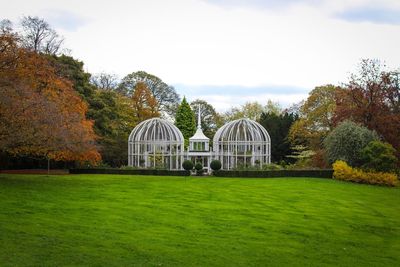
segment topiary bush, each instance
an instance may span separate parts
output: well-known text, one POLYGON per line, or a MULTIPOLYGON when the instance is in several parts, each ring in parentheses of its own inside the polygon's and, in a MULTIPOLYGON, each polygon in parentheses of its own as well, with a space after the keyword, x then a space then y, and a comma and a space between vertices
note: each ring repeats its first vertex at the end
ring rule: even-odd
POLYGON ((201 163, 197 163, 195 165, 196 173, 199 177, 200 176, 203 174, 203 165, 201 163))
POLYGON ((221 169, 222 165, 220 161, 218 160, 213 160, 212 162, 211 160, 210 167, 213 171, 217 171, 221 169))
POLYGON ((182 163, 182 167, 185 169, 183 170, 190 171, 192 170, 194 166, 192 161, 190 160, 186 160, 182 163))
POLYGON ((340 124, 325 138, 324 143, 327 158, 330 164, 338 160, 342 160, 346 162, 351 166, 358 167, 362 165, 361 153, 362 149, 368 145, 372 141, 378 140, 378 137, 376 133, 370 130, 351 121, 345 121, 340 124))
POLYGON ((200 163, 196 163, 194 168, 197 170, 202 170, 203 169, 203 165, 200 163))
POLYGON ((398 179, 396 175, 392 173, 365 171, 358 169, 350 167, 346 162, 338 160, 333 165, 334 174, 333 175, 334 179, 359 183, 363 183, 368 184, 377 185, 396 186, 398 183, 398 179))

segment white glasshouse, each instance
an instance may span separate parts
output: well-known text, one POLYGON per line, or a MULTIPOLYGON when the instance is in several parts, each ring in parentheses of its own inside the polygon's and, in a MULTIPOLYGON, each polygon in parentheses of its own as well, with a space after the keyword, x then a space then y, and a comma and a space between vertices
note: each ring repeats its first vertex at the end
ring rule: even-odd
POLYGON ((269 164, 271 160, 271 142, 269 134, 263 126, 256 122, 246 118, 235 120, 224 125, 217 131, 213 139, 213 144, 211 149, 209 138, 204 135, 201 127, 200 112, 197 113, 199 114, 196 133, 189 140, 189 146, 187 150, 184 150, 184 137, 178 128, 168 121, 158 118, 153 118, 142 122, 135 127, 131 133, 128 140, 128 165, 143 168, 163 168, 173 170, 181 170, 183 161, 187 159, 191 160, 195 163, 200 162, 204 167, 206 171, 210 171, 210 162, 215 159, 220 161, 223 169, 229 170, 241 166, 249 166, 269 164))
POLYGON ((181 169, 184 152, 184 137, 178 128, 168 121, 158 118, 152 118, 138 124, 131 133, 128 140, 128 165, 145 168, 155 168, 160 167, 173 170, 181 169))

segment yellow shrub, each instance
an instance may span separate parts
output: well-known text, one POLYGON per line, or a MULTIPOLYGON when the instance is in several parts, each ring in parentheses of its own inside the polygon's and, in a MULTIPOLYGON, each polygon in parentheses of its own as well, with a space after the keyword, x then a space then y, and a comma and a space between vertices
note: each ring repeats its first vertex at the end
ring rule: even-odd
POLYGON ((340 180, 349 181, 360 183, 374 184, 392 186, 396 186, 398 182, 397 176, 393 173, 373 172, 368 172, 350 167, 346 162, 342 161, 337 161, 333 165, 333 169, 334 171, 333 175, 334 179, 340 180))

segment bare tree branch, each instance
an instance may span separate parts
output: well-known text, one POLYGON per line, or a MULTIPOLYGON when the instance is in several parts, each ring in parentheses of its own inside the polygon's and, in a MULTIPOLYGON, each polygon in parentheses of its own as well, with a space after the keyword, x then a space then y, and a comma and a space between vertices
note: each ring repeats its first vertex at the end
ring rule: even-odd
POLYGON ((45 20, 37 17, 26 16, 28 17, 23 17, 22 21, 21 21, 23 41, 24 46, 28 49, 38 53, 43 53, 47 54, 56 55, 60 53, 64 38, 58 35, 50 26, 45 20))

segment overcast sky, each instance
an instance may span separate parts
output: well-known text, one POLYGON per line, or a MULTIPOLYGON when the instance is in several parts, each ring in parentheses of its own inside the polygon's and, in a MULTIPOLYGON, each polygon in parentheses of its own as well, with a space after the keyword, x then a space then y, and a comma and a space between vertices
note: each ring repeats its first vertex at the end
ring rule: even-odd
POLYGON ((332 1, 302 0, 125 0, 102 1, 98 0, 11 0, 1 0, 0 19, 8 18, 16 23, 23 15, 38 16, 44 18, 61 34, 66 38, 66 46, 72 50, 71 55, 85 62, 85 69, 92 73, 104 72, 116 74, 121 78, 134 71, 143 70, 159 77, 167 83, 174 86, 181 96, 185 95, 190 100, 200 98, 212 103, 219 112, 251 100, 266 103, 268 99, 279 101, 284 107, 308 97, 308 92, 316 86, 332 83, 339 84, 346 81, 362 58, 376 58, 386 62, 390 68, 400 68, 400 0, 338 0, 332 1))

